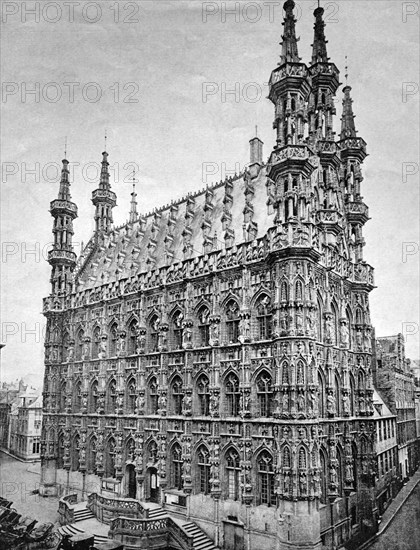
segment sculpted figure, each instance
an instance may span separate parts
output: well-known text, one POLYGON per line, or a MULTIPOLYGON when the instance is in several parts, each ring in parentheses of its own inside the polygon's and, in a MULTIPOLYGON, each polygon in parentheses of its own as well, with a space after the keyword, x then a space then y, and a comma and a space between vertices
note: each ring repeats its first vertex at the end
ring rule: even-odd
POLYGON ((335 414, 335 398, 333 394, 331 392, 327 397, 327 409, 328 413, 333 414, 335 414))
POLYGON ((348 346, 349 342, 349 330, 346 323, 344 321, 341 326, 341 342, 344 346, 348 346))

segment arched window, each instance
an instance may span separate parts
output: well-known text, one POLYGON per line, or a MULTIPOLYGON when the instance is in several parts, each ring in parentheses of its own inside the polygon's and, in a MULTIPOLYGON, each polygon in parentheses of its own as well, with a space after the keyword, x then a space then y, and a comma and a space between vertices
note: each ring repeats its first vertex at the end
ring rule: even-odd
POLYGON ((138 325, 137 320, 133 319, 130 324, 129 326, 128 333, 129 338, 128 339, 128 354, 130 355, 134 355, 136 354, 137 344, 137 335, 138 325))
POLYGON ((64 465, 64 461, 65 447, 64 438, 63 434, 60 434, 58 438, 58 442, 57 463, 57 468, 62 469, 64 465))
POLYGON ((98 382, 99 381, 95 380, 91 383, 89 396, 90 397, 89 404, 89 412, 92 413, 96 413, 98 408, 98 382))
POLYGON ((209 381, 207 375, 201 374, 197 381, 198 408, 198 415, 209 416, 209 403, 210 399, 209 386, 209 381))
POLYGON ((153 315, 151 319, 150 318, 149 329, 149 348, 151 352, 155 352, 159 351, 158 347, 159 343, 159 319, 157 315, 153 315))
POLYGON ((115 471, 115 446, 116 448, 115 440, 111 437, 108 441, 106 446, 105 455, 105 477, 114 477, 115 471))
POLYGON ((197 452, 197 461, 199 484, 199 492, 206 494, 210 494, 210 455, 208 450, 205 446, 201 446, 197 452))
POLYGON ((266 340, 271 338, 272 315, 271 314, 271 303, 269 297, 266 295, 262 295, 258 300, 256 305, 257 319, 257 338, 260 340, 266 340))
POLYGON ((230 300, 226 306, 226 334, 228 343, 235 343, 238 341, 239 333, 239 326, 240 322, 239 313, 239 306, 234 300, 230 300))
POLYGON ((126 394, 126 400, 127 412, 130 414, 134 414, 136 409, 137 392, 135 379, 134 381, 133 377, 129 382, 127 387, 126 394))
POLYGON ((158 412, 158 385, 157 381, 155 377, 152 377, 150 381, 149 380, 148 388, 149 408, 150 414, 157 414, 158 412))
POLYGON ((307 455, 305 450, 302 446, 299 450, 298 461, 298 466, 300 470, 306 470, 307 466, 307 455))
POLYGON ((324 418, 325 416, 325 386, 323 377, 319 373, 318 375, 318 414, 320 418, 324 418))
POLYGON ((148 459, 149 463, 154 464, 157 462, 158 458, 158 447, 156 442, 152 440, 149 444, 148 447, 148 459))
POLYGON ((297 364, 296 375, 297 384, 302 385, 305 383, 305 366, 303 362, 304 361, 299 360, 297 364))
POLYGON ((110 339, 109 356, 114 358, 117 354, 118 329, 118 328, 116 323, 114 323, 110 328, 110 339))
POLYGON ((60 387, 60 411, 63 411, 64 413, 66 406, 66 389, 67 385, 65 380, 61 382, 60 387))
POLYGON ((320 452, 320 460, 321 470, 320 474, 321 480, 321 492, 320 499, 321 503, 325 504, 327 503, 328 485, 328 463, 327 458, 325 453, 322 449, 320 452))
POLYGON ((80 439, 79 435, 76 435, 73 440, 72 450, 71 463, 71 470, 73 471, 77 471, 79 467, 79 461, 80 443, 80 439))
POLYGON ((117 397, 116 382, 113 378, 109 383, 108 385, 107 398, 107 410, 108 414, 114 414, 116 410, 117 397))
POLYGON ((280 294, 282 303, 283 302, 287 302, 288 300, 288 287, 286 282, 284 280, 281 284, 280 294))
POLYGON ((282 460, 284 469, 285 468, 290 468, 291 466, 291 457, 290 448, 287 446, 285 446, 283 450, 282 460))
POLYGON ((237 416, 239 413, 240 395, 241 397, 239 386, 239 379, 235 374, 231 373, 225 381, 226 410, 228 416, 237 416))
POLYGON ((198 340, 199 338, 198 345, 200 347, 207 347, 209 344, 209 310, 203 306, 198 313, 198 340))
POLYGON ((341 386, 338 375, 336 374, 334 379, 334 383, 335 401, 336 416, 340 417, 342 412, 341 409, 341 386))
POLYGON ((95 473, 96 467, 96 462, 97 442, 97 438, 93 435, 90 440, 88 445, 87 462, 87 471, 90 475, 91 474, 95 473))
POLYGON ((76 337, 75 348, 75 352, 76 360, 82 360, 83 355, 84 339, 84 332, 81 328, 77 333, 76 337))
POLYGON ((295 301, 300 302, 304 301, 303 300, 303 288, 302 283, 299 279, 296 283, 295 288, 295 301))
POLYGON ((131 436, 127 441, 125 447, 125 457, 126 461, 129 461, 134 462, 136 457, 135 456, 135 442, 134 440, 131 436))
POLYGON ((271 454, 267 451, 262 451, 257 460, 257 472, 258 476, 257 481, 257 505, 264 504, 268 506, 275 504, 274 483, 274 479, 273 460, 271 454))
POLYGON ((285 178, 284 181, 284 193, 287 193, 288 191, 288 184, 289 186, 288 178, 285 178))
POLYGON ((259 416, 263 417, 267 417, 271 416, 272 402, 273 395, 272 382, 272 378, 267 372, 263 371, 258 376, 256 382, 257 392, 258 408, 258 412, 259 416))
POLYGON ((182 415, 182 409, 184 393, 183 390, 183 384, 181 378, 177 375, 173 380, 171 384, 171 390, 172 404, 171 408, 173 412, 173 414, 178 415, 182 415))
POLYGON ((182 451, 181 446, 177 443, 175 443, 172 448, 171 455, 171 486, 179 490, 182 490, 183 485, 182 470, 183 466, 182 451))
POLYGON ((74 405, 73 408, 74 412, 80 412, 82 404, 82 383, 80 380, 75 383, 73 395, 73 401, 74 405))
POLYGON ((172 345, 173 349, 177 350, 182 349, 182 338, 183 330, 182 325, 184 317, 180 311, 177 311, 172 318, 172 345))
POLYGON ((234 500, 239 500, 239 494, 240 468, 240 458, 238 452, 234 449, 229 449, 226 453, 226 471, 227 479, 226 494, 227 498, 234 500))
POLYGON ((97 359, 100 351, 101 332, 100 327, 96 327, 93 332, 92 353, 92 359, 97 359))

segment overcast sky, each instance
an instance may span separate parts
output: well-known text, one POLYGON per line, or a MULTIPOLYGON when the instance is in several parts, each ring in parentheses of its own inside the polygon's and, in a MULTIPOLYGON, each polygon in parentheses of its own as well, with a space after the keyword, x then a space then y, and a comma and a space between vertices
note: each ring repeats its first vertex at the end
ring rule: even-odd
MULTIPOLYGON (((75 242, 87 241, 93 229, 92 190, 97 187, 96 167, 101 159, 106 129, 113 188, 118 196, 118 206, 114 211, 115 224, 122 224, 128 218, 132 166, 141 168, 136 174, 139 208, 144 212, 228 175, 249 161, 248 143, 256 127, 265 144, 263 156, 268 157, 274 143, 273 107, 266 98, 268 77, 279 61, 283 2, 158 1, 135 2, 106 2, 70 2, 59 11, 55 2, 2 2, 1 60, 2 64, 2 186, 2 340, 7 343, 2 356, 2 381, 28 373, 43 374, 42 298, 49 294, 50 267, 45 260, 53 221, 47 209, 58 192, 57 168, 64 154, 64 142, 67 135, 67 157, 73 165, 72 197, 80 209, 75 225, 75 242), (25 12, 24 5, 38 4, 38 15, 25 12)), ((403 165, 408 173, 418 170, 418 25, 417 2, 347 0, 322 3, 326 9, 328 52, 343 76, 347 54, 358 133, 367 141, 369 156, 365 162, 362 192, 372 218, 365 227, 365 260, 375 267, 377 288, 371 294, 372 321, 378 335, 386 336, 404 331, 404 323, 409 323, 406 347, 409 358, 418 358, 419 290, 419 195, 418 174, 403 176, 403 165)), ((305 62, 310 61, 315 1, 297 2, 299 53, 305 62)), ((338 129, 342 94, 339 89, 336 121, 338 129)))

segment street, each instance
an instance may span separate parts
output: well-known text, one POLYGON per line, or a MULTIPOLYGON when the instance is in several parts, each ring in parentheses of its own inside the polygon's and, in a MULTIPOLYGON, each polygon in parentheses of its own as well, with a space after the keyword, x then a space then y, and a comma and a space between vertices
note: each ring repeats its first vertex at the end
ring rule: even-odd
POLYGON ((419 550, 420 546, 420 483, 403 505, 397 515, 387 529, 373 545, 369 547, 369 550, 419 550))
POLYGON ((58 498, 44 498, 31 492, 39 488, 40 474, 40 463, 27 463, 21 462, 0 451, 0 496, 8 500, 13 502, 12 507, 16 509, 22 516, 28 516, 36 520, 40 523, 49 522, 58 523, 58 498))

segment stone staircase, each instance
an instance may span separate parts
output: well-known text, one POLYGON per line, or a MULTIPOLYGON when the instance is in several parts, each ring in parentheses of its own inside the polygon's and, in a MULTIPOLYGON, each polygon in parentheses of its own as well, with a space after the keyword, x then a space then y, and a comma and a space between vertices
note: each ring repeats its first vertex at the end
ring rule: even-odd
POLYGON ((194 539, 193 546, 194 550, 216 550, 216 546, 215 546, 213 541, 205 535, 205 534, 195 523, 191 522, 187 522, 182 525, 183 528, 188 534, 193 535, 194 539))
MULTIPOLYGON (((182 520, 178 518, 172 518, 186 533, 194 537, 193 542, 193 550, 218 550, 214 543, 194 522, 182 520)), ((150 503, 142 502, 143 506, 148 509, 148 518, 152 520, 166 517, 169 515, 167 511, 158 505, 153 505, 152 508, 150 503)))
MULTIPOLYGON (((68 524, 70 525, 65 525, 60 527, 60 528, 56 531, 62 535, 68 534, 71 535, 76 535, 84 533, 85 531, 79 528, 74 524, 68 524)), ((98 544, 110 541, 109 540, 106 536, 98 535, 93 535, 94 537, 94 544, 98 544)))
POLYGON ((86 507, 78 509, 75 509, 74 514, 74 520, 75 522, 79 522, 88 519, 94 518, 94 514, 85 506, 86 507))

